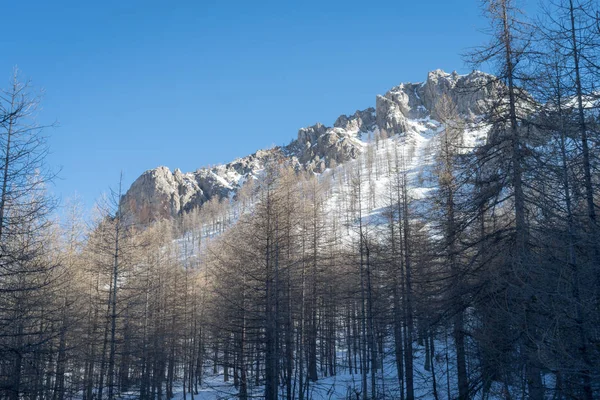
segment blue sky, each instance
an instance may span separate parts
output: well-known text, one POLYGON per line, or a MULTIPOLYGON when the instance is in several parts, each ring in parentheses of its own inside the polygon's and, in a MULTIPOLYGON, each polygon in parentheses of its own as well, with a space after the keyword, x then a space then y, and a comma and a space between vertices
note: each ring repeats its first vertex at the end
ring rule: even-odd
POLYGON ((122 169, 126 188, 144 171, 160 165, 191 171, 203 166, 227 162, 273 144, 286 144, 295 137, 299 128, 321 122, 330 126, 339 115, 375 105, 375 96, 404 81, 422 81, 429 70, 438 68, 468 72, 460 53, 487 40, 480 30, 486 26, 477 0, 443 1, 282 1, 22 1, 4 3, 0 40, 0 83, 5 87, 16 64, 37 89, 44 89, 40 123, 58 122, 58 127, 46 131, 52 151, 47 164, 62 171, 50 190, 64 201, 77 192, 88 208, 101 193, 116 185, 122 169))

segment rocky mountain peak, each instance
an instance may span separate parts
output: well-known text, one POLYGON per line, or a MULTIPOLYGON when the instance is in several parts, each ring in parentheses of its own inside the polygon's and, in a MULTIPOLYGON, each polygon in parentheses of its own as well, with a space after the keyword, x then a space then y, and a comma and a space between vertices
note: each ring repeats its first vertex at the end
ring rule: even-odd
POLYGON ((370 107, 365 110, 358 110, 353 114, 349 116, 345 115, 338 117, 333 126, 337 128, 341 128, 349 132, 366 132, 371 131, 374 129, 376 122, 375 112, 376 112, 375 108, 370 107))
POLYGON ((258 176, 268 161, 276 157, 287 157, 300 168, 312 171, 319 172, 357 157, 366 144, 362 139, 370 135, 386 134, 387 136, 409 132, 414 125, 415 120, 438 119, 438 100, 445 95, 452 99, 458 112, 467 120, 475 120, 489 108, 498 84, 493 76, 477 71, 462 76, 455 72, 448 73, 438 69, 428 73, 426 81, 419 83, 404 83, 394 87, 384 94, 376 96, 375 107, 357 111, 350 115, 339 115, 331 128, 320 123, 299 129, 296 139, 286 146, 258 151, 251 155, 237 159, 230 163, 209 168, 202 168, 192 173, 184 173, 178 169, 172 172, 166 167, 159 167, 145 172, 134 182, 121 201, 130 208, 143 224, 176 215, 194 208, 215 197, 222 198, 233 195, 243 182, 258 176))
POLYGON ((494 77, 479 71, 475 71, 466 75, 460 75, 456 72, 448 73, 438 69, 428 73, 427 81, 420 83, 404 83, 393 88, 384 95, 378 95, 376 99, 376 106, 377 124, 379 128, 384 130, 389 134, 405 133, 409 128, 408 120, 425 118, 438 119, 438 102, 444 95, 449 97, 454 103, 458 113, 467 120, 475 120, 487 110, 493 100, 493 93, 498 84, 494 77))

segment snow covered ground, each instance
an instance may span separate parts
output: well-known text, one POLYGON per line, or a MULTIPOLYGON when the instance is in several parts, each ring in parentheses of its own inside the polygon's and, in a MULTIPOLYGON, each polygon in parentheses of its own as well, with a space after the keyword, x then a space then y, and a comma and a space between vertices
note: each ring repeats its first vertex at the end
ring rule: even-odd
MULTIPOLYGON (((425 348, 419 345, 415 346, 414 370, 415 392, 416 399, 435 399, 444 400, 457 398, 457 389, 456 374, 454 368, 454 354, 452 350, 452 341, 449 335, 443 340, 434 341, 435 353, 433 360, 433 372, 425 369, 425 348)), ((338 373, 334 376, 322 377, 316 382, 311 382, 308 388, 307 398, 317 400, 352 400, 361 398, 362 388, 360 373, 350 374, 346 368, 338 366, 338 373)), ((224 383, 222 375, 211 375, 203 377, 204 382, 198 393, 193 395, 193 400, 221 400, 236 399, 238 391, 234 386, 232 380, 224 383)), ((400 386, 392 353, 387 355, 384 361, 383 372, 380 368, 376 375, 376 382, 378 399, 400 399, 400 386)), ((492 385, 488 399, 492 400, 506 398, 504 388, 499 385, 492 385)), ((249 387, 249 398, 262 398, 264 387, 249 387)), ((174 400, 184 400, 182 386, 176 389, 174 400)), ((285 398, 285 388, 281 385, 280 392, 281 398, 285 398)), ((371 378, 369 374, 367 391, 371 391, 370 384, 371 378)), ((346 355, 341 350, 338 354, 341 359, 346 355)), ((188 392, 185 399, 192 400, 192 396, 188 392)), ((481 399, 480 394, 473 399, 481 399)))
MULTIPOLYGON (((330 176, 332 180, 332 188, 326 207, 329 215, 339 214, 342 197, 347 197, 351 190, 349 180, 340 177, 358 167, 363 177, 363 203, 365 207, 363 217, 375 226, 384 221, 382 213, 389 204, 388 196, 396 171, 390 171, 390 158, 399 153, 403 159, 409 188, 409 197, 415 201, 413 206, 417 210, 426 206, 426 201, 437 186, 434 172, 436 148, 443 132, 443 126, 435 120, 427 118, 418 120, 410 120, 409 129, 406 133, 379 140, 373 139, 377 132, 355 139, 361 141, 362 153, 358 158, 324 173, 323 178, 330 176), (369 157, 374 158, 375 170, 370 173, 366 170, 369 157)), ((417 399, 451 399, 457 396, 456 371, 451 337, 444 340, 435 340, 434 371, 425 370, 425 350, 423 346, 415 345, 415 369, 414 376, 417 399)), ((337 367, 336 376, 321 376, 317 382, 311 383, 308 389, 308 399, 358 399, 362 391, 360 374, 351 374, 343 365, 337 367)), ((400 399, 398 378, 392 349, 390 350, 376 376, 378 399, 400 399)), ((193 396, 193 400, 236 399, 237 391, 232 382, 224 382, 222 374, 213 375, 212 370, 203 378, 204 382, 198 393, 193 396)), ((487 128, 469 126, 463 136, 464 151, 468 151, 485 139, 487 128)), ((194 247, 191 237, 183 237, 178 242, 186 257, 196 257, 195 253, 203 251, 194 247), (187 240, 191 247, 184 245, 187 240)), ((264 387, 249 387, 250 398, 261 398, 264 387)), ((501 388, 492 387, 491 398, 504 398, 501 388)), ((218 234, 208 226, 202 232, 203 237, 210 238, 218 234)), ((181 386, 175 396, 175 400, 184 400, 181 386)), ((345 354, 341 347, 338 353, 339 360, 345 360, 345 354)), ((352 230, 347 230, 348 240, 354 234, 352 230)), ((192 397, 187 393, 187 400, 192 397)), ((282 386, 282 399, 284 394, 282 386)))

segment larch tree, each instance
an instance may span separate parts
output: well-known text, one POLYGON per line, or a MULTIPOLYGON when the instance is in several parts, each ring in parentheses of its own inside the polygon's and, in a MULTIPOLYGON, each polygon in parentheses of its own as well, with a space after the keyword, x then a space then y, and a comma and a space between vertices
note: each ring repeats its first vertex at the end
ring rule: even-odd
POLYGON ((42 353, 45 349, 47 341, 54 335, 51 318, 55 317, 50 303, 45 303, 44 296, 50 294, 54 286, 52 271, 56 266, 47 252, 53 247, 49 246, 51 222, 48 217, 54 206, 54 202, 45 191, 46 184, 54 177, 46 168, 45 161, 48 150, 42 127, 35 121, 39 101, 29 84, 20 82, 16 69, 9 87, 0 92, 0 309, 1 316, 0 331, 1 342, 0 391, 2 397, 15 400, 27 395, 41 395, 43 383, 31 365, 43 362, 42 353))

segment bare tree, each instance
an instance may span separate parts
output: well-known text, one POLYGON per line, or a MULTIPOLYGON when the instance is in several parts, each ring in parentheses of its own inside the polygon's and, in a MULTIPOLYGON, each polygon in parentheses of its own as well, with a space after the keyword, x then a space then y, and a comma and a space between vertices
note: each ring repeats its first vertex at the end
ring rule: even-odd
POLYGON ((45 186, 54 176, 45 168, 45 158, 48 152, 42 126, 35 122, 38 99, 27 83, 21 83, 16 69, 9 88, 0 92, 0 312, 2 316, 0 326, 2 361, 0 365, 0 388, 3 398, 18 399, 26 393, 33 395, 41 390, 42 381, 32 379, 29 364, 40 358, 46 342, 53 334, 50 318, 54 317, 52 307, 44 302, 43 295, 49 293, 54 286, 52 271, 55 266, 48 252, 53 247, 49 246, 51 222, 48 217, 54 206, 54 201, 45 193, 45 186))

